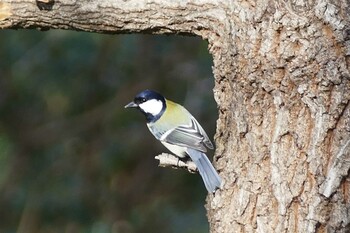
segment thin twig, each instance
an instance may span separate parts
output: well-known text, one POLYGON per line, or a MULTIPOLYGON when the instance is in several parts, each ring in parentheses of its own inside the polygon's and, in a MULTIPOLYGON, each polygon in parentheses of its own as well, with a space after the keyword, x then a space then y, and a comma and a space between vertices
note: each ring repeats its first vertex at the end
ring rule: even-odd
POLYGON ((155 156, 155 159, 159 160, 159 166, 162 167, 169 167, 169 166, 175 169, 182 168, 180 169, 184 169, 191 173, 197 173, 198 171, 196 166, 194 162, 189 160, 187 161, 180 160, 177 156, 171 154, 163 153, 162 154, 155 156))

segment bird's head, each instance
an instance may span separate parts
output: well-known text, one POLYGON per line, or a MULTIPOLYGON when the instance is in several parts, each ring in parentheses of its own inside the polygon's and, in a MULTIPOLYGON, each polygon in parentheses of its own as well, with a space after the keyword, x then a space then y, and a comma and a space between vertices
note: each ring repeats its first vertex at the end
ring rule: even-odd
POLYGON ((148 122, 154 122, 159 119, 162 115, 166 108, 166 102, 164 97, 160 94, 154 91, 148 90, 144 90, 136 95, 133 101, 126 105, 125 108, 136 108, 138 109, 145 115, 148 122))

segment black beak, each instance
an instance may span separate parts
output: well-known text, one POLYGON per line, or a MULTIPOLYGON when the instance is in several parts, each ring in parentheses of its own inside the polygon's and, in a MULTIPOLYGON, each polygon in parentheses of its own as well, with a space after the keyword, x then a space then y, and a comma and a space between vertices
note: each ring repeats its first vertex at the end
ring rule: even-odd
POLYGON ((134 102, 133 101, 128 104, 123 107, 125 108, 135 108, 139 106, 134 102))

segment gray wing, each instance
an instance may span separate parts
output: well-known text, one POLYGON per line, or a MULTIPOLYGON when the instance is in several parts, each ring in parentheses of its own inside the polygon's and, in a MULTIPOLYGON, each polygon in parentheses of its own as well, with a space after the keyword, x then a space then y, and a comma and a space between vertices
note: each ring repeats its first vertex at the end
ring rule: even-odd
POLYGON ((164 134, 161 140, 171 144, 182 146, 198 150, 203 152, 207 151, 206 147, 213 149, 213 146, 207 135, 203 129, 196 120, 192 116, 191 120, 191 124, 189 125, 185 125, 179 126, 174 129, 168 133, 164 134))

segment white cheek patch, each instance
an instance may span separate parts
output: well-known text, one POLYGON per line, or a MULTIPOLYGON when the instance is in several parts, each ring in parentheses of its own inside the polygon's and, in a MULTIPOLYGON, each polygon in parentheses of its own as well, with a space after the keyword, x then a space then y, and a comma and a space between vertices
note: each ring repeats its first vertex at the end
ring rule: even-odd
POLYGON ((139 107, 145 112, 154 115, 154 116, 158 115, 161 111, 163 107, 163 105, 162 101, 153 99, 152 99, 140 104, 139 103, 139 107))

